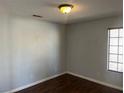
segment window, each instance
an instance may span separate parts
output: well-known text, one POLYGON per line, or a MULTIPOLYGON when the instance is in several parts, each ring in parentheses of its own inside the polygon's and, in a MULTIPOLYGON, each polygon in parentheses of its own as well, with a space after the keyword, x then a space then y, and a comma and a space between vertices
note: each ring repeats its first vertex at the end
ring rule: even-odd
POLYGON ((108 70, 119 72, 123 72, 123 29, 121 28, 111 28, 113 29, 108 29, 108 66, 107 64, 108 70))

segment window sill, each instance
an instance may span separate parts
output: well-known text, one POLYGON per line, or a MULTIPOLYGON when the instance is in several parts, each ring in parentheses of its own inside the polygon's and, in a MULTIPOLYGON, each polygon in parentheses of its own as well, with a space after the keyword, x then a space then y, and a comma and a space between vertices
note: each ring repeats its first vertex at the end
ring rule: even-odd
POLYGON ((106 70, 108 71, 118 73, 123 74, 123 72, 121 72, 110 70, 106 70))

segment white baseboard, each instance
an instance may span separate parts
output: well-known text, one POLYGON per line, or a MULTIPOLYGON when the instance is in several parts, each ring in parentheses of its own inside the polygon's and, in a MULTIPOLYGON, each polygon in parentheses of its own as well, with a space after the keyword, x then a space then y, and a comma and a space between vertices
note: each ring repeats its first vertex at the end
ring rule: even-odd
POLYGON ((66 74, 66 72, 61 73, 50 77, 48 77, 46 78, 35 82, 21 87, 11 90, 7 92, 3 92, 6 93, 12 93, 25 89, 33 86, 41 83, 48 80, 55 78, 64 74, 66 74))
POLYGON ((92 78, 81 75, 73 73, 74 72, 67 72, 67 73, 81 78, 84 79, 97 83, 102 85, 116 89, 121 90, 123 90, 123 87, 120 87, 115 85, 109 84, 105 82, 93 79, 92 78))
POLYGON ((98 80, 92 79, 92 78, 81 75, 73 73, 74 72, 64 72, 50 77, 48 77, 46 78, 35 82, 21 87, 17 88, 7 92, 3 92, 6 93, 12 93, 25 89, 33 86, 43 82, 57 77, 67 73, 68 74, 70 74, 81 78, 84 79, 94 82, 99 84, 113 88, 120 90, 123 90, 123 87, 121 87, 114 85, 103 82, 98 80))

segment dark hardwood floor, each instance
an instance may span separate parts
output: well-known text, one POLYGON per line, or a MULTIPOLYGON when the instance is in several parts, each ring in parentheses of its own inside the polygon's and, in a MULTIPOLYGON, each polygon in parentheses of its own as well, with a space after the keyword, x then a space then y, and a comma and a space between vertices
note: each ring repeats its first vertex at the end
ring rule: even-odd
POLYGON ((47 81, 32 87, 25 89, 21 91, 15 93, 121 93, 123 92, 112 88, 111 88, 98 84, 91 82, 87 80, 76 77, 68 74, 64 74, 64 75, 58 77, 47 81))

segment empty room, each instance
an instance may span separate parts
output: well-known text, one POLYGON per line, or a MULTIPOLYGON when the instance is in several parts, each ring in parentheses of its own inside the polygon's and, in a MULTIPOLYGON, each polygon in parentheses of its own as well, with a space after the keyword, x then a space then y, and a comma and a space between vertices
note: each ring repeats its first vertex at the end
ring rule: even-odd
POLYGON ((123 28, 123 0, 0 0, 0 93, 123 93, 123 55, 124 51, 123 46, 123 35, 124 37, 123 28))

